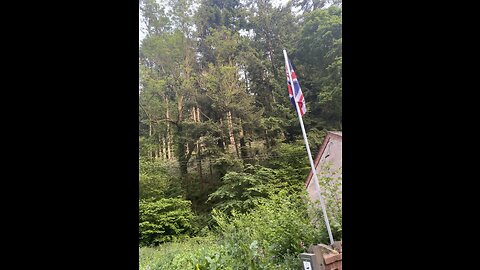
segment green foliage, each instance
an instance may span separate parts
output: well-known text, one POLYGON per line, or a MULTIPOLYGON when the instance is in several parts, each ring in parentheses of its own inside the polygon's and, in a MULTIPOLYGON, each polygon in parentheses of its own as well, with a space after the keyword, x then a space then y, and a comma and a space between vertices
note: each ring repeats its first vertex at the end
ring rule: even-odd
POLYGON ((297 255, 302 252, 306 251, 306 247, 322 237, 322 233, 312 224, 303 198, 297 194, 291 195, 284 190, 266 199, 258 200, 257 207, 245 214, 235 214, 229 218, 220 212, 214 211, 214 217, 222 234, 222 244, 234 263, 234 269, 300 269, 300 262, 297 255))
POLYGON ((243 166, 241 161, 237 158, 235 158, 230 155, 226 154, 223 154, 218 156, 215 160, 213 164, 214 168, 219 172, 220 177, 223 177, 227 172, 236 171, 241 171, 243 166))
POLYGON ((222 250, 221 246, 215 241, 217 239, 210 237, 197 237, 195 238, 187 239, 181 242, 176 242, 166 243, 157 247, 141 247, 139 250, 139 257, 140 261, 139 265, 141 270, 179 270, 188 269, 203 270, 210 269, 208 270, 232 269, 232 267, 225 267, 225 258, 221 258, 222 250))
POLYGON ((140 9, 142 12, 147 32, 150 33, 160 34, 161 33, 170 30, 170 22, 167 16, 163 7, 158 4, 156 0, 143 0, 141 6, 140 4, 140 9))
POLYGON ((298 72, 297 76, 301 77, 301 83, 310 112, 321 117, 320 121, 317 121, 317 126, 322 126, 331 129, 341 129, 342 113, 342 9, 336 6, 332 6, 326 9, 316 9, 306 14, 305 13, 303 26, 301 32, 298 49, 295 53, 297 58, 298 72))
POLYGON ((176 239, 187 237, 192 227, 191 221, 193 217, 193 214, 191 210, 191 202, 178 198, 167 198, 151 202, 147 201, 139 201, 139 241, 141 246, 145 246, 156 245, 176 239))
POLYGON ((290 144, 283 143, 272 149, 272 158, 268 161, 267 166, 274 169, 277 173, 277 177, 283 181, 289 183, 293 185, 297 185, 304 182, 309 171, 311 170, 310 167, 304 142, 300 140, 290 144))
MULTIPOLYGON (((297 254, 304 250, 300 243, 306 246, 313 241, 329 242, 322 216, 318 208, 308 207, 299 191, 304 192, 304 181, 310 169, 295 109, 291 105, 287 94, 282 49, 286 49, 295 68, 307 103, 307 113, 304 120, 312 152, 316 152, 322 141, 326 130, 342 130, 342 15, 341 0, 290 0, 284 5, 275 5, 273 0, 252 1, 184 0, 146 1, 140 4, 147 32, 140 48, 139 136, 140 174, 140 240, 142 245, 161 245, 157 248, 141 248, 141 268, 157 269, 301 269, 297 254), (188 239, 181 243, 172 241, 198 235, 209 237, 188 239), (224 214, 217 212, 214 219, 210 214, 213 204, 224 214), (220 231, 209 231, 217 222, 220 231), (300 8, 299 13, 293 11, 292 6, 300 8)), ((341 238, 341 180, 333 174, 320 176, 321 185, 325 187, 327 210, 336 240, 341 238)))
MULTIPOLYGON (((330 169, 330 164, 326 163, 323 171, 328 173, 323 173, 318 175, 319 179, 319 183, 322 188, 322 193, 324 200, 329 221, 334 239, 340 240, 342 236, 342 167, 336 170, 330 169)), ((312 216, 316 217, 316 221, 317 225, 326 229, 324 222, 323 214, 320 209, 318 202, 316 202, 317 206, 314 211, 315 211, 312 216)), ((329 241, 326 239, 321 239, 325 242, 329 241)))
POLYGON ((209 195, 209 201, 215 201, 217 208, 228 213, 234 210, 238 212, 245 212, 253 207, 260 198, 264 198, 268 196, 269 190, 272 186, 267 184, 276 182, 276 174, 273 170, 259 166, 246 165, 244 172, 228 172, 222 179, 222 185, 213 193, 209 195))
POLYGON ((168 197, 175 197, 183 194, 183 192, 178 175, 178 170, 171 164, 157 160, 153 161, 141 158, 139 161, 139 199, 144 200, 155 200, 168 197))
POLYGON ((140 248, 140 269, 167 269, 171 270, 182 269, 197 269, 205 270, 209 269, 238 270, 283 269, 295 270, 301 268, 301 262, 298 257, 299 253, 304 252, 310 244, 316 243, 326 235, 325 231, 314 226, 308 214, 305 196, 297 193, 289 193, 285 191, 281 191, 257 202, 256 207, 249 212, 243 214, 235 213, 231 217, 221 212, 214 210, 213 215, 217 225, 217 235, 209 234, 205 237, 186 239, 180 243, 176 241, 163 244, 155 248, 140 248))
POLYGON ((301 140, 291 144, 282 143, 272 148, 271 157, 265 162, 263 162, 266 167, 259 165, 254 165, 246 164, 242 172, 236 171, 229 171, 222 179, 222 184, 216 191, 209 195, 209 202, 213 201, 219 210, 229 213, 233 210, 242 213, 246 212, 254 206, 259 199, 268 197, 269 194, 275 193, 283 189, 295 191, 299 191, 304 189, 303 184, 310 168, 305 146, 301 140))
POLYGON ((245 10, 239 0, 226 0, 222 1, 212 0, 201 0, 199 8, 195 15, 195 22, 199 39, 199 50, 201 53, 201 60, 202 64, 212 63, 216 61, 215 55, 212 48, 206 40, 209 36, 213 35, 214 32, 222 27, 231 31, 238 31, 246 25, 245 14, 245 10))
POLYGON ((311 157, 314 157, 317 153, 327 133, 327 131, 326 129, 320 130, 316 128, 311 128, 307 134, 309 141, 311 152, 313 156, 311 157))

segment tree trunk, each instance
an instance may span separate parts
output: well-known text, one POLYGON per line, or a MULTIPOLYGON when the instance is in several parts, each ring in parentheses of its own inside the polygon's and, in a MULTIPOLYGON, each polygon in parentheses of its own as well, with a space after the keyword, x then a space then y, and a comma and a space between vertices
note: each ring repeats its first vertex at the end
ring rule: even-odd
MULTIPOLYGON (((278 79, 278 74, 277 69, 274 63, 274 55, 273 51, 271 38, 269 29, 267 27, 265 34, 266 39, 267 43, 267 47, 270 63, 271 61, 272 71, 275 79, 278 79)), ((271 89, 270 92, 271 96, 272 104, 276 104, 276 100, 273 91, 273 89, 271 89)), ((271 105, 270 106, 273 110, 273 106, 271 105)))
POLYGON ((201 184, 201 187, 202 193, 205 189, 205 184, 202 171, 202 165, 201 154, 201 150, 197 141, 197 163, 199 176, 201 184))
MULTIPOLYGON (((201 183, 202 193, 205 189, 205 180, 203 176, 202 167, 201 148, 201 146, 198 139, 196 144, 197 152, 197 160, 199 172, 199 175, 201 183)), ((198 106, 196 108, 196 116, 195 121, 196 123, 200 123, 200 110, 198 106)), ((195 112, 195 107, 194 109, 194 114, 195 112)))
POLYGON ((249 92, 248 89, 249 91, 248 81, 246 68, 244 66, 244 71, 245 85, 245 89, 247 93, 249 92))
POLYGON ((173 158, 172 151, 173 153, 172 144, 171 134, 170 125, 170 119, 168 103, 168 99, 165 94, 166 109, 167 129, 166 137, 167 145, 167 156, 168 160, 171 160, 173 158))
POLYGON ((274 78, 278 79, 278 75, 276 67, 274 63, 274 55, 272 45, 272 39, 270 34, 271 30, 266 27, 265 32, 265 36, 267 44, 267 47, 270 63, 271 61, 272 71, 274 73, 274 78))
MULTIPOLYGON (((251 141, 248 142, 249 146, 249 149, 252 150, 252 146, 251 141)), ((249 133, 251 138, 254 137, 253 134, 253 133, 251 130, 249 133)))
POLYGON ((266 148, 268 149, 271 147, 269 145, 268 132, 269 131, 265 130, 265 134, 266 148))
POLYGON ((220 138, 218 142, 218 146, 223 150, 221 151, 225 151, 226 150, 226 146, 224 138, 223 125, 222 118, 220 118, 220 122, 221 130, 222 130, 220 136, 219 136, 220 138))
POLYGON ((239 157, 240 157, 237 144, 236 143, 234 136, 233 129, 233 123, 232 116, 230 111, 228 111, 227 116, 227 120, 229 132, 230 141, 232 150, 235 149, 238 158, 239 157))
MULTIPOLYGON (((184 139, 179 139, 178 142, 177 146, 178 150, 178 159, 180 171, 181 175, 184 176, 187 174, 188 170, 187 165, 187 160, 188 162, 185 152, 185 144, 183 140, 184 139)), ((181 124, 179 124, 178 127, 178 132, 181 134, 183 130, 183 128, 181 124)))
POLYGON ((240 146, 241 157, 245 162, 245 160, 248 156, 248 152, 247 152, 245 140, 244 136, 243 123, 241 119, 240 121, 240 136, 239 140, 240 146))
POLYGON ((178 112, 178 116, 177 123, 181 123, 181 122, 183 119, 183 99, 184 99, 183 95, 181 95, 177 94, 178 100, 177 106, 178 112))
POLYGON ((162 135, 158 134, 158 138, 157 151, 157 159, 161 158, 162 154, 161 156, 161 149, 162 151, 161 147, 162 143, 161 145, 161 136, 162 135))
POLYGON ((162 141, 163 146, 162 148, 163 152, 162 150, 163 156, 163 160, 167 160, 167 154, 166 149, 167 151, 166 146, 166 140, 164 135, 162 141))
MULTIPOLYGON (((152 123, 150 120, 149 125, 149 137, 150 141, 152 139, 153 131, 152 123)), ((150 158, 153 159, 155 158, 155 149, 150 149, 150 158)))
POLYGON ((209 164, 210 178, 213 179, 213 173, 212 162, 210 158, 209 159, 209 164))

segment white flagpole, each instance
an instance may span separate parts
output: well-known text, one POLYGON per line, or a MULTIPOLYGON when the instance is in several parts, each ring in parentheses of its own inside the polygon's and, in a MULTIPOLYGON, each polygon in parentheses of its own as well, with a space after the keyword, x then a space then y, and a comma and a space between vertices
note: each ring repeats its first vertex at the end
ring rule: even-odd
POLYGON ((309 146, 308 141, 303 122, 302 115, 301 117, 299 106, 295 98, 295 91, 293 81, 291 76, 291 72, 290 67, 288 63, 288 57, 286 51, 287 50, 283 50, 285 60, 285 64, 287 68, 290 81, 292 83, 291 86, 293 93, 294 97, 294 101, 302 131, 304 140, 306 147, 312 171, 312 175, 314 179, 313 179, 319 192, 320 201, 326 225, 330 240, 332 246, 334 242, 329 222, 326 211, 324 202, 318 180, 313 160, 311 156, 311 152, 309 146))

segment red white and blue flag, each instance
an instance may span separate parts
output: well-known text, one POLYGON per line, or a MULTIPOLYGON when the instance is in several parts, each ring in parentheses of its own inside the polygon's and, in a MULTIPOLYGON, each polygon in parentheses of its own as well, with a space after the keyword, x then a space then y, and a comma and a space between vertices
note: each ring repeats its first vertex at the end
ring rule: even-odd
POLYGON ((286 71, 288 90, 290 99, 293 106, 295 107, 295 102, 297 102, 299 107, 300 115, 302 116, 306 113, 306 109, 305 100, 302 92, 295 72, 291 63, 288 59, 285 59, 287 64, 288 61, 288 66, 286 65, 286 71), (289 77, 293 80, 293 90, 292 87, 292 82, 289 77), (289 70, 290 71, 290 77, 289 75, 289 70))

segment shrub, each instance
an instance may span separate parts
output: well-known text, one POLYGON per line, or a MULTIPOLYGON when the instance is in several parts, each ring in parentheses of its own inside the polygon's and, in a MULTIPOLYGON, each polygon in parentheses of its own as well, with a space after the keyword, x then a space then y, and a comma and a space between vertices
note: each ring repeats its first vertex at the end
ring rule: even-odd
POLYGON ((289 194, 295 193, 304 189, 303 186, 289 182, 282 171, 264 167, 257 165, 246 164, 243 172, 228 172, 222 179, 223 184, 214 192, 210 194, 207 202, 214 202, 217 209, 228 214, 232 211, 241 213, 245 213, 254 207, 259 201, 279 192, 283 190, 289 194))
POLYGON ((226 257, 231 257, 233 269, 301 269, 301 263, 297 256, 302 252, 306 251, 306 247, 323 237, 324 232, 314 227, 309 218, 304 196, 296 195, 291 195, 283 191, 266 199, 259 200, 256 208, 245 214, 238 214, 234 212, 231 218, 218 211, 214 211, 214 217, 221 232, 223 245, 227 252, 226 257))
POLYGON ((217 225, 215 234, 209 234, 205 237, 196 237, 162 244, 157 247, 140 247, 140 269, 145 270, 181 270, 185 269, 204 270, 244 270, 277 269, 294 270, 303 268, 297 254, 305 251, 310 244, 318 243, 318 239, 324 238, 326 233, 313 225, 308 214, 305 194, 291 193, 284 190, 267 198, 259 199, 254 208, 246 213, 238 213, 234 212, 229 216, 222 212, 214 210, 213 215, 217 225))
POLYGON ((275 181, 275 172, 270 169, 257 166, 247 165, 244 172, 228 172, 222 179, 223 184, 213 193, 209 195, 208 202, 212 201, 216 203, 216 207, 223 212, 229 213, 233 210, 239 212, 245 212, 253 207, 259 198, 267 197, 268 189, 267 183, 275 181))
POLYGON ((169 164, 163 161, 158 161, 160 160, 153 161, 146 159, 139 159, 139 198, 142 200, 149 200, 154 201, 161 198, 181 196, 183 192, 180 184, 181 182, 178 176, 178 171, 173 164, 169 164))
POLYGON ((156 201, 140 201, 139 208, 139 239, 140 245, 156 245, 179 238, 187 237, 192 227, 191 222, 193 215, 191 209, 191 202, 178 198, 169 198, 165 199, 160 199, 156 201))
POLYGON ((306 150, 305 145, 301 140, 291 144, 282 143, 277 146, 273 149, 271 154, 272 158, 267 162, 266 166, 273 169, 278 173, 279 177, 282 181, 291 183, 292 184, 297 184, 304 181, 310 170, 310 167, 306 150))
POLYGON ((142 247, 139 249, 140 267, 141 270, 182 270, 186 269, 205 270, 232 270, 233 268, 228 266, 227 258, 221 246, 215 241, 217 239, 210 237, 198 237, 187 239, 181 242, 172 242, 163 244, 158 247, 142 247))
MULTIPOLYGON (((342 167, 335 170, 331 169, 331 164, 325 163, 323 173, 318 175, 319 181, 322 188, 322 196, 323 196, 327 213, 333 236, 335 240, 342 240, 342 198, 341 194, 342 176, 342 167)), ((321 228, 326 230, 323 214, 320 207, 320 203, 318 201, 311 204, 311 210, 313 210, 312 216, 315 216, 315 223, 321 228)), ((324 238, 321 242, 329 242, 328 238, 324 238)))

